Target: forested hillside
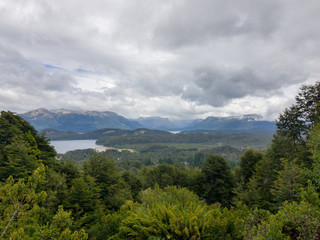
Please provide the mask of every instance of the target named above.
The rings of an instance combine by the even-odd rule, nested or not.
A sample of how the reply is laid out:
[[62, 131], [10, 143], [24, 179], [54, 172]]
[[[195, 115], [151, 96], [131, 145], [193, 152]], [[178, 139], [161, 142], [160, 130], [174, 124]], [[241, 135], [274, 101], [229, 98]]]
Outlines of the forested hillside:
[[320, 82], [315, 84], [303, 86], [296, 98], [296, 103], [281, 114], [276, 122], [277, 132], [273, 137], [271, 144], [265, 153], [252, 149], [246, 149], [241, 156], [239, 165], [232, 170], [223, 157], [216, 155], [208, 155], [202, 164], [189, 165], [166, 162], [151, 165], [147, 160], [140, 168], [120, 167], [117, 161], [105, 152], [95, 153], [79, 167], [69, 160], [57, 160], [55, 150], [49, 145], [49, 141], [21, 117], [10, 112], [0, 112], [0, 239], [139, 239], [143, 240], [186, 239], [319, 239], [320, 233], [320, 118]]
[[51, 129], [44, 129], [39, 132], [43, 133], [52, 140], [70, 140], [91, 139], [96, 139], [113, 137], [122, 136], [129, 136], [150, 135], [173, 135], [170, 133], [165, 131], [157, 130], [152, 130], [148, 129], [140, 128], [133, 130], [116, 129], [110, 128], [106, 128], [100, 129], [86, 133], [80, 134], [80, 133], [61, 131], [53, 129], [49, 128]]
[[149, 134], [130, 136], [122, 136], [110, 138], [102, 138], [97, 141], [97, 144], [101, 145], [110, 146], [117, 146], [137, 144], [155, 144], [164, 143], [197, 144], [201, 144], [214, 145], [221, 144], [234, 146], [239, 147], [251, 146], [260, 147], [265, 146], [269, 143], [270, 137], [263, 135], [258, 135], [242, 133], [206, 133], [208, 134], [200, 133], [181, 133], [177, 134], [147, 135]]

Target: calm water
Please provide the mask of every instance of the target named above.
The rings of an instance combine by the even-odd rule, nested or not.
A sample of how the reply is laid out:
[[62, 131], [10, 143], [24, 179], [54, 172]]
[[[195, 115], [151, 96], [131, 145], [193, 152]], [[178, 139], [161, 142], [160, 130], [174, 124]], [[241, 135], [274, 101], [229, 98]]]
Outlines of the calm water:
[[90, 148], [95, 149], [98, 145], [95, 144], [96, 140], [63, 140], [61, 141], [51, 141], [51, 145], [54, 146], [54, 147], [58, 154], [59, 153], [63, 154], [67, 152], [68, 151], [79, 149], [86, 149]]

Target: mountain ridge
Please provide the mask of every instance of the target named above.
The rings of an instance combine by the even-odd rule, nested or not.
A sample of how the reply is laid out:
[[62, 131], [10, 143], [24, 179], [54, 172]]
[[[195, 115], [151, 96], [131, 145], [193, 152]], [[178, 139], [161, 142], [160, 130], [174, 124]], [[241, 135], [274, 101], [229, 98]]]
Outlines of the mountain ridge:
[[263, 132], [274, 133], [276, 129], [275, 122], [261, 120], [262, 116], [258, 114], [250, 114], [235, 116], [220, 117], [214, 116], [210, 116], [204, 119], [196, 119], [190, 122], [185, 126], [180, 126], [173, 121], [167, 118], [154, 116], [155, 117], [143, 117], [136, 119], [129, 119], [114, 112], [108, 111], [94, 111], [72, 110], [63, 109], [49, 110], [43, 108], [39, 108], [19, 115], [36, 127], [36, 129], [41, 130], [51, 128], [57, 130], [70, 132], [85, 133], [106, 128], [134, 130], [140, 128], [169, 131], [197, 132]]
[[132, 129], [135, 129], [143, 127], [141, 124], [136, 121], [128, 119], [116, 113], [109, 111], [100, 112], [98, 111], [82, 111], [61, 109], [53, 110], [49, 110], [42, 108], [34, 110], [19, 115], [32, 124], [36, 129], [40, 130], [48, 128], [52, 128], [58, 130], [65, 131], [82, 132], [84, 133], [104, 128]]
[[262, 121], [262, 116], [257, 114], [249, 114], [245, 115], [237, 116], [222, 117], [218, 117], [210, 116], [203, 120], [199, 119], [196, 120], [188, 126], [183, 129], [183, 131], [202, 131], [208, 130], [212, 132], [253, 132], [275, 132], [276, 129], [275, 122], [267, 121]]

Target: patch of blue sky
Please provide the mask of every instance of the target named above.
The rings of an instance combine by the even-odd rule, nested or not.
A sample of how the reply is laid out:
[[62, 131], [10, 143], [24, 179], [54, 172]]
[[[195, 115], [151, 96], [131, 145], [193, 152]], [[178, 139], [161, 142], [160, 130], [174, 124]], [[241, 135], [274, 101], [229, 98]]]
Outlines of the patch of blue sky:
[[76, 73], [85, 74], [101, 75], [105, 75], [104, 74], [103, 72], [97, 72], [84, 69], [80, 68], [79, 68], [75, 70]]
[[53, 70], [61, 70], [65, 71], [65, 69], [60, 67], [49, 64], [43, 64], [45, 68]]

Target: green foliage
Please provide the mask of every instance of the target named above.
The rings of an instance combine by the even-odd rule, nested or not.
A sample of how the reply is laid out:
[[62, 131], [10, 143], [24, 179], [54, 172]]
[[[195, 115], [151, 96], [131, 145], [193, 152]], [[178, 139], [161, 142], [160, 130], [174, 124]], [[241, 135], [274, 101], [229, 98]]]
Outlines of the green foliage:
[[282, 208], [278, 212], [278, 213], [269, 217], [267, 221], [263, 221], [259, 227], [254, 231], [248, 234], [250, 237], [247, 239], [272, 239], [276, 240], [291, 239], [319, 239], [320, 229], [320, 213], [319, 208], [315, 207], [309, 203], [303, 201], [299, 203], [295, 202], [291, 203], [285, 202]]
[[291, 202], [296, 201], [300, 199], [300, 190], [302, 186], [302, 180], [301, 173], [302, 169], [294, 162], [296, 161], [289, 161], [285, 159], [282, 159], [282, 170], [278, 171], [278, 174], [277, 178], [273, 183], [272, 187], [271, 192], [274, 196], [275, 200], [279, 203], [281, 203], [287, 200], [287, 201]]
[[239, 211], [231, 213], [228, 209], [221, 210], [218, 206], [209, 206], [199, 199], [195, 194], [184, 188], [179, 188], [172, 186], [162, 190], [157, 187], [154, 189], [147, 189], [141, 193], [141, 203], [128, 202], [126, 206], [128, 209], [128, 215], [123, 220], [120, 228], [124, 236], [135, 239], [241, 239], [242, 231], [241, 231], [243, 224], [237, 217], [243, 217], [244, 211], [241, 215]]
[[38, 165], [39, 162], [37, 158], [37, 153], [36, 155], [37, 150], [32, 149], [32, 147], [20, 136], [14, 136], [11, 140], [11, 144], [5, 146], [3, 150], [4, 154], [5, 154], [3, 163], [2, 174], [3, 178], [10, 176], [17, 178], [23, 178], [29, 176]]
[[219, 146], [211, 148], [201, 150], [200, 152], [206, 154], [205, 158], [202, 164], [203, 164], [208, 155], [210, 155], [210, 154], [222, 156], [226, 161], [230, 167], [232, 169], [239, 165], [240, 158], [243, 153], [243, 150], [239, 148], [233, 147], [226, 145], [222, 146]]
[[60, 162], [59, 167], [59, 172], [63, 175], [64, 175], [66, 179], [66, 183], [69, 187], [71, 182], [74, 178], [76, 178], [80, 176], [80, 169], [73, 163], [75, 162], [69, 161], [62, 161], [64, 162]]
[[[95, 214], [101, 210], [102, 206], [100, 198], [101, 194], [101, 190], [96, 182], [94, 178], [88, 175], [83, 175], [78, 178], [73, 179], [71, 185], [71, 189], [70, 187], [69, 193], [65, 202], [65, 207], [70, 210], [71, 210], [74, 217], [81, 220], [81, 225], [90, 223], [94, 221], [93, 216]], [[87, 219], [88, 215], [90, 215], [90, 219]]]
[[234, 147], [246, 147], [250, 146], [261, 147], [266, 147], [270, 140], [269, 136], [262, 135], [258, 135], [242, 133], [210, 133], [206, 134], [200, 133], [181, 133], [177, 134], [153, 135], [122, 136], [102, 139], [100, 139], [96, 143], [100, 145], [111, 146], [115, 147], [120, 146], [138, 144], [159, 144], [163, 143], [167, 144], [174, 143], [195, 143], [209, 145], [226, 145]]
[[205, 163], [202, 168], [203, 180], [203, 192], [201, 195], [205, 198], [208, 203], [213, 203], [218, 202], [225, 206], [229, 205], [233, 197], [233, 193], [234, 181], [231, 172], [230, 168], [222, 157], [213, 155], [210, 155], [207, 159]]
[[245, 219], [245, 234], [244, 232], [245, 239], [258, 239], [256, 236], [260, 230], [261, 226], [260, 227], [261, 223], [267, 221], [271, 214], [268, 210], [261, 209], [255, 208], [253, 211], [249, 212], [249, 213]]
[[302, 188], [301, 193], [302, 202], [303, 201], [309, 203], [314, 206], [316, 207], [320, 207], [320, 201], [318, 193], [316, 191], [316, 187], [312, 184], [310, 180], [309, 180], [306, 187]]
[[312, 129], [310, 132], [309, 138], [308, 139], [307, 144], [311, 153], [312, 157], [315, 162], [320, 162], [320, 123], [317, 123]]
[[249, 149], [245, 151], [245, 153], [241, 156], [240, 160], [239, 177], [238, 181], [239, 180], [244, 186], [248, 183], [254, 172], [255, 166], [263, 157], [263, 154], [260, 152], [252, 150], [254, 149]]
[[318, 192], [319, 190], [320, 192], [320, 136], [320, 125], [318, 122], [311, 131], [307, 143], [308, 148], [311, 154], [313, 161], [312, 167], [310, 168], [305, 168], [302, 174], [305, 178], [306, 179], [311, 180], [312, 182], [315, 186]]
[[95, 153], [89, 160], [85, 162], [84, 167], [84, 172], [88, 175], [92, 176], [96, 179], [98, 183], [103, 183], [109, 185], [115, 183], [118, 176], [117, 168], [114, 160], [113, 160], [107, 155], [103, 153]]
[[4, 181], [10, 176], [17, 178], [26, 177], [31, 175], [41, 162], [47, 165], [53, 166], [56, 153], [52, 146], [49, 145], [48, 140], [44, 136], [40, 136], [34, 128], [20, 117], [10, 112], [6, 112], [2, 111], [0, 117], [0, 180]]
[[47, 200], [48, 194], [44, 191], [38, 191], [39, 186], [46, 181], [46, 168], [41, 164], [26, 181], [21, 179], [16, 182], [14, 181], [13, 177], [9, 177], [5, 183], [0, 186], [0, 212], [1, 216], [0, 220], [1, 238], [10, 239], [82, 239], [87, 239], [87, 235], [84, 230], [72, 232], [69, 228], [73, 228], [73, 222], [70, 217], [70, 213], [63, 211], [62, 207], [52, 219], [48, 214], [46, 209], [42, 206]]
[[12, 234], [19, 234], [15, 231], [21, 231], [18, 229], [23, 229], [29, 222], [33, 220], [32, 218], [33, 212], [39, 208], [38, 205], [45, 200], [47, 195], [46, 192], [36, 192], [36, 189], [40, 182], [44, 180], [45, 172], [45, 168], [42, 164], [29, 178], [27, 183], [25, 180], [21, 179], [17, 182], [15, 182], [12, 176], [7, 179], [5, 183], [1, 185], [0, 190], [0, 212], [1, 216], [0, 227], [2, 233], [0, 239], [4, 236], [9, 236]]
[[62, 155], [61, 161], [66, 161], [70, 160], [75, 162], [78, 166], [81, 166], [85, 160], [87, 160], [94, 155], [95, 151], [94, 149], [76, 149], [78, 150], [69, 151]]
[[120, 228], [122, 220], [127, 217], [128, 213], [126, 205], [123, 205], [121, 209], [119, 211], [106, 214], [106, 215], [102, 216], [99, 222], [91, 228], [89, 234], [96, 237], [94, 238], [96, 239], [114, 239], [112, 240], [126, 239], [126, 237], [120, 232]]
[[[157, 164], [172, 164], [183, 163], [181, 164], [192, 162], [194, 155], [199, 149], [193, 148], [188, 148], [188, 146], [184, 146], [178, 147], [173, 144], [171, 146], [170, 144], [158, 145], [150, 144], [152, 145], [144, 145], [142, 146], [134, 152], [125, 151], [125, 150], [120, 151], [114, 150], [108, 150], [108, 154], [114, 159], [117, 159], [117, 166], [121, 169], [131, 170], [136, 169], [140, 169], [144, 166], [147, 166]], [[134, 148], [137, 146], [129, 146], [129, 148]]]
[[206, 156], [205, 154], [201, 152], [197, 152], [197, 154], [196, 152], [191, 162], [191, 166], [196, 167], [201, 167], [205, 161]]
[[119, 209], [122, 204], [128, 199], [132, 199], [132, 194], [130, 190], [130, 186], [122, 179], [114, 161], [109, 156], [104, 153], [95, 153], [84, 165], [84, 173], [96, 179], [97, 184], [101, 190], [101, 196], [105, 205], [111, 209]]
[[305, 85], [301, 87], [300, 91], [296, 97], [296, 104], [289, 108], [285, 110], [283, 114], [280, 115], [278, 120], [276, 124], [278, 129], [278, 134], [285, 138], [286, 144], [290, 149], [283, 148], [282, 151], [292, 156], [282, 156], [288, 159], [293, 159], [297, 158], [299, 163], [307, 167], [311, 167], [312, 163], [308, 149], [306, 143], [311, 131], [310, 131], [319, 120], [320, 110], [320, 82], [318, 82], [313, 85]]
[[[70, 140], [93, 139], [98, 139], [103, 138], [103, 139], [112, 137], [123, 136], [149, 135], [169, 135], [172, 133], [168, 132], [159, 130], [154, 130], [142, 128], [134, 130], [123, 129], [111, 128], [102, 128], [90, 132], [78, 131], [82, 133], [78, 133], [69, 131], [61, 131], [50, 128], [46, 128], [46, 129], [41, 130], [41, 132], [46, 134], [50, 139], [55, 140]], [[86, 131], [88, 130], [87, 128]]]
[[180, 186], [184, 187], [188, 185], [188, 177], [187, 173], [184, 168], [172, 165], [166, 164], [160, 164], [160, 165], [152, 167], [145, 167], [139, 172], [139, 176], [143, 185], [144, 188], [152, 187], [156, 185], [158, 185], [162, 188], [173, 185]]
[[241, 192], [239, 192], [237, 197], [246, 204], [252, 208], [259, 208], [271, 210], [274, 210], [274, 204], [275, 204], [271, 190], [273, 182], [277, 176], [277, 172], [274, 170], [279, 168], [277, 165], [275, 166], [273, 161], [265, 156], [263, 159], [256, 164], [254, 173], [247, 185], [246, 189]]
[[293, 144], [292, 145], [292, 141], [289, 137], [279, 134], [275, 134], [273, 138], [270, 146], [267, 151], [267, 157], [271, 159], [276, 163], [280, 163], [280, 159], [283, 158], [289, 159], [291, 160], [296, 158], [297, 156], [297, 150]]
[[285, 110], [283, 114], [280, 115], [278, 120], [276, 123], [279, 132], [283, 135], [289, 136], [294, 142], [298, 142], [303, 145], [305, 145], [305, 136], [308, 136], [310, 130], [314, 124], [314, 123], [318, 122], [318, 118], [320, 114], [320, 82], [318, 82], [313, 85], [305, 85], [301, 87], [300, 91], [296, 97], [296, 104], [289, 108]]
[[125, 171], [121, 173], [121, 177], [123, 180], [129, 187], [132, 194], [133, 199], [136, 199], [138, 195], [142, 189], [142, 184], [139, 178], [131, 172], [129, 171]]
[[53, 218], [52, 222], [51, 223], [41, 227], [39, 231], [34, 234], [33, 239], [55, 239], [76, 240], [84, 240], [88, 239], [88, 234], [82, 229], [79, 231], [72, 231], [73, 226], [73, 222], [71, 218], [71, 212], [64, 211], [62, 207], [60, 207], [57, 213]]
[[41, 184], [40, 183], [36, 191], [44, 191], [47, 193], [47, 197], [46, 201], [41, 205], [46, 208], [48, 213], [53, 214], [55, 213], [59, 205], [61, 205], [65, 200], [66, 194], [68, 191], [68, 187], [66, 183], [66, 179], [61, 173], [57, 172], [50, 168], [47, 168], [46, 175], [44, 179]]
[[267, 157], [271, 160], [272, 160], [274, 166], [277, 167], [275, 170], [280, 170], [279, 165], [280, 167], [280, 159], [284, 158], [290, 160], [288, 161], [295, 160], [296, 160], [297, 164], [304, 166], [309, 167], [311, 166], [312, 162], [310, 159], [310, 153], [306, 147], [305, 145], [302, 145], [294, 141], [293, 137], [288, 135], [286, 135], [283, 133], [278, 132], [278, 133], [274, 135], [273, 139], [270, 146], [267, 151]]

